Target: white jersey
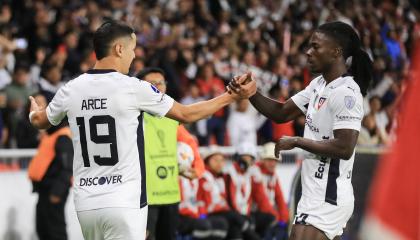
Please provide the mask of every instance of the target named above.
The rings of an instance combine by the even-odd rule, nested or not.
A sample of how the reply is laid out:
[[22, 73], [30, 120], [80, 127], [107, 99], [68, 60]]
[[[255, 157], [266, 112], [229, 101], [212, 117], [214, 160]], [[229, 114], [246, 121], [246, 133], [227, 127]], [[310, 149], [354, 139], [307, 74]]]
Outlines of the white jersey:
[[66, 115], [71, 129], [74, 151], [74, 158], [73, 167], [75, 206], [77, 211], [89, 210], [112, 207], [141, 208], [147, 205], [145, 177], [143, 123], [143, 111], [159, 116], [164, 116], [172, 107], [174, 100], [168, 96], [159, 92], [154, 86], [147, 82], [117, 72], [113, 70], [89, 70], [88, 72], [70, 81], [58, 91], [46, 110], [48, 119], [52, 125], [58, 125]]
[[[364, 115], [363, 110], [363, 98], [360, 92], [360, 88], [351, 76], [342, 76], [327, 84], [322, 76], [316, 78], [303, 90], [292, 97], [293, 102], [297, 105], [306, 116], [304, 138], [315, 140], [317, 141], [334, 138], [333, 131], [337, 129], [352, 129], [360, 131], [362, 119]], [[354, 200], [352, 184], [351, 179], [355, 153], [354, 152], [349, 160], [322, 158], [313, 154], [307, 154], [302, 166], [302, 196], [315, 200], [324, 201], [334, 205], [346, 205], [353, 204]]]

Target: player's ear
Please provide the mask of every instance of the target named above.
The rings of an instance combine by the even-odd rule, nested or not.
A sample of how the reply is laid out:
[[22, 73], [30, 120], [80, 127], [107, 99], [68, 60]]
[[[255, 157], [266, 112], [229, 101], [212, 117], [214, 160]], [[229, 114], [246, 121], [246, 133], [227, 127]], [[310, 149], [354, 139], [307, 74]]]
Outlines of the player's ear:
[[335, 47], [334, 50], [334, 57], [337, 58], [342, 56], [343, 55], [343, 51], [342, 48], [338, 47]]
[[114, 46], [114, 49], [115, 53], [118, 57], [122, 57], [123, 53], [123, 45], [121, 43], [117, 42]]

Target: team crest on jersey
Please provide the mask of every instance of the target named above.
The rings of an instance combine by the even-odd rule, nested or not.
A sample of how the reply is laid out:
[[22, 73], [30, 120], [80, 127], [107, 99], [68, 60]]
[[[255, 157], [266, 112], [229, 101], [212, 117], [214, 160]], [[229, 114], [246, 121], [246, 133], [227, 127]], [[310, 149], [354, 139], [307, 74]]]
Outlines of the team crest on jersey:
[[345, 96], [344, 100], [346, 108], [350, 110], [354, 107], [356, 101], [355, 97], [351, 96]]
[[317, 109], [318, 111], [320, 109], [325, 102], [327, 98], [323, 97], [320, 97], [318, 102]]

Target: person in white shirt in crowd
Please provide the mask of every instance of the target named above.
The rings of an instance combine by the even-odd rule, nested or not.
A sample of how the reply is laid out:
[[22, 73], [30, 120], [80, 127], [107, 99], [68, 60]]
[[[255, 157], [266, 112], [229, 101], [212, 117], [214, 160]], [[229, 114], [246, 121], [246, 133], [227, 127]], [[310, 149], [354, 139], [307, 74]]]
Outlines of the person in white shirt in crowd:
[[386, 130], [388, 126], [389, 122], [388, 114], [386, 110], [387, 109], [382, 109], [382, 104], [381, 99], [380, 97], [375, 95], [369, 98], [369, 104], [370, 112], [365, 115], [370, 114], [374, 116], [376, 123], [377, 127], [380, 128], [383, 133], [386, 134]]
[[60, 66], [54, 63], [46, 63], [43, 67], [42, 66], [41, 77], [38, 84], [40, 93], [45, 96], [47, 102], [50, 102], [53, 98], [56, 93], [64, 84], [61, 80], [62, 78], [62, 74], [61, 72], [62, 70]]
[[368, 114], [363, 118], [362, 122], [362, 126], [359, 135], [357, 143], [361, 145], [376, 145], [387, 144], [389, 139], [387, 134], [383, 128], [379, 127], [373, 114]]
[[235, 147], [239, 147], [242, 143], [247, 142], [257, 145], [257, 132], [259, 128], [263, 125], [267, 118], [257, 112], [247, 99], [238, 100], [237, 102], [230, 107], [230, 112], [227, 123], [227, 129], [229, 133], [230, 144]]

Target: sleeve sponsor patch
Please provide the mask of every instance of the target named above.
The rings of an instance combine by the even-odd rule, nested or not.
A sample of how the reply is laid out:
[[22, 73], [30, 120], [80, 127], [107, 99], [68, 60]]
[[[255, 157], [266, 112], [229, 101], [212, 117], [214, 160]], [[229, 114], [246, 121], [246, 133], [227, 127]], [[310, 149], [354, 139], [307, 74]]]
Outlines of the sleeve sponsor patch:
[[362, 119], [360, 117], [354, 116], [338, 115], [335, 116], [338, 121], [361, 121]]

